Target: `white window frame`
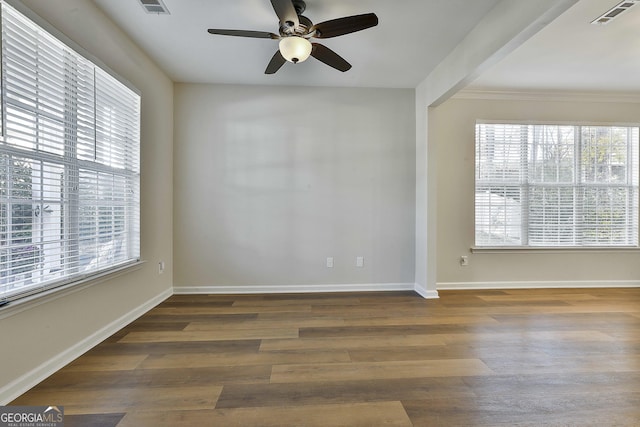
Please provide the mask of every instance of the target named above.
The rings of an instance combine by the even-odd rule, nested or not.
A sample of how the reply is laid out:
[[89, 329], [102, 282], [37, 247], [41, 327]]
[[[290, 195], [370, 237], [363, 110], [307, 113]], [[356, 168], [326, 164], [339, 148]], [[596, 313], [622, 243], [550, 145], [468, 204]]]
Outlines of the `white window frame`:
[[[0, 0], [0, 4], [21, 15], [38, 28], [38, 35], [65, 52], [66, 75], [64, 88], [74, 98], [65, 98], [62, 121], [53, 116], [49, 117], [46, 108], [30, 107], [28, 98], [21, 106], [18, 98], [9, 99], [4, 70], [1, 81], [0, 166], [6, 176], [3, 201], [7, 215], [2, 242], [6, 253], [12, 245], [13, 221], [11, 214], [15, 200], [10, 192], [13, 158], [20, 158], [39, 166], [32, 170], [31, 199], [19, 202], [33, 207], [32, 229], [41, 216], [54, 210], [48, 207], [50, 203], [59, 202], [58, 213], [61, 219], [58, 229], [60, 240], [33, 241], [33, 255], [26, 258], [31, 262], [29, 276], [36, 274], [38, 278], [21, 285], [12, 277], [11, 287], [6, 286], [12, 269], [11, 256], [4, 256], [5, 262], [0, 264], [5, 286], [0, 282], [0, 306], [19, 300], [24, 301], [89, 282], [111, 274], [115, 274], [140, 263], [140, 93], [133, 86], [116, 75], [103, 64], [37, 16], [17, 0]], [[80, 61], [93, 69], [92, 85], [92, 118], [80, 123], [77, 114], [78, 95], [75, 61]], [[20, 136], [12, 140], [11, 132], [7, 132], [12, 116], [7, 116], [7, 110], [13, 104], [35, 118], [31, 130], [36, 141], [33, 147], [20, 143]], [[40, 132], [56, 133], [54, 128], [42, 131], [39, 117], [56, 122], [60, 130], [64, 127], [62, 149], [57, 149], [55, 135], [40, 140]], [[60, 196], [56, 199], [45, 197], [45, 187], [56, 188], [56, 181], [48, 176], [44, 164], [52, 165], [64, 170], [59, 179]], [[85, 143], [89, 134], [92, 139], [92, 155], [79, 154], [78, 129], [82, 125], [85, 129]], [[81, 231], [82, 206], [95, 212], [95, 222], [90, 230]], [[59, 254], [62, 273], [44, 266], [47, 250], [54, 263]], [[94, 256], [87, 265], [81, 265], [80, 260], [82, 242]], [[18, 124], [25, 133], [29, 132], [28, 120]], [[63, 248], [51, 255], [51, 246]], [[3, 47], [1, 65], [5, 65], [5, 51]], [[91, 192], [92, 197], [88, 198], [83, 185]], [[86, 180], [95, 174], [96, 182]], [[53, 91], [61, 88], [52, 82]], [[25, 81], [38, 77], [24, 76]], [[34, 188], [40, 189], [37, 197]]]
[[[554, 250], [636, 250], [640, 247], [638, 227], [639, 149], [639, 128], [637, 124], [532, 122], [494, 121], [478, 121], [476, 122], [475, 163], [475, 213], [474, 217], [475, 231], [475, 243], [471, 251]], [[582, 140], [582, 131], [586, 128], [627, 129], [629, 143], [627, 147], [626, 177], [624, 182], [585, 181], [580, 160], [588, 144]], [[579, 234], [588, 229], [582, 211], [584, 199], [576, 193], [598, 189], [624, 189], [627, 193], [625, 212], [627, 241], [592, 242]], [[535, 165], [532, 161], [530, 149], [531, 130], [544, 127], [573, 128], [571, 143], [574, 151], [571, 178], [554, 182], [532, 176]], [[574, 193], [570, 198], [575, 205], [566, 210], [571, 212], [563, 220], [571, 219], [567, 226], [571, 228], [572, 238], [563, 237], [554, 242], [534, 233], [531, 227], [540, 217], [528, 218], [533, 211], [531, 192], [543, 189], [557, 191], [558, 198], [563, 190]], [[492, 125], [497, 132], [503, 126], [503, 132], [513, 131], [507, 136], [503, 136], [505, 144], [511, 143], [516, 152], [502, 176], [500, 172], [485, 172], [486, 161], [482, 158], [490, 148], [482, 135], [482, 129], [487, 131]], [[502, 235], [490, 236], [494, 221], [506, 230]], [[504, 189], [504, 195], [497, 194], [494, 190], [485, 191], [492, 186], [495, 190]], [[505, 209], [501, 212], [490, 207], [503, 204]], [[563, 204], [555, 205], [560, 213]], [[490, 219], [497, 214], [496, 220]], [[520, 165], [513, 169], [514, 164]]]

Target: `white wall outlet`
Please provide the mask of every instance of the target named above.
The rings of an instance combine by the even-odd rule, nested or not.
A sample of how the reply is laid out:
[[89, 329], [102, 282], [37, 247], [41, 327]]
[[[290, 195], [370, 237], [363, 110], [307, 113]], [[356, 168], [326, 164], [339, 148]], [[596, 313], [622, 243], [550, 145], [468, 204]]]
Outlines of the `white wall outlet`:
[[469, 265], [469, 261], [468, 256], [461, 256], [459, 261], [461, 266], [467, 266]]
[[165, 263], [164, 261], [160, 261], [158, 264], [158, 274], [163, 274], [165, 269]]
[[364, 258], [363, 256], [360, 256], [356, 257], [356, 267], [364, 267]]
[[329, 268], [333, 268], [334, 266], [334, 258], [332, 257], [327, 257], [326, 260], [326, 267]]

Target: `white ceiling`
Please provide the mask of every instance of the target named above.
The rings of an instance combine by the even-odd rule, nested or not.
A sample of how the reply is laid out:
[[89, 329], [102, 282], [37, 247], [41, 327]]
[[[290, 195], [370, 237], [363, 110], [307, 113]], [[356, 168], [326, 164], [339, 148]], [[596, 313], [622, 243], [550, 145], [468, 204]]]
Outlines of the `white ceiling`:
[[93, 0], [96, 4], [140, 46], [175, 82], [373, 87], [415, 88], [429, 73], [499, 0], [307, 0], [306, 16], [316, 23], [340, 17], [372, 12], [376, 13], [380, 22], [377, 27], [331, 39], [317, 40], [351, 62], [353, 68], [345, 73], [337, 71], [312, 58], [301, 64], [286, 64], [274, 75], [264, 75], [264, 70], [279, 46], [276, 40], [211, 35], [206, 32], [208, 28], [236, 29], [278, 32], [278, 20], [269, 0], [163, 0], [171, 15], [147, 14], [138, 0]]
[[[315, 23], [344, 16], [373, 12], [378, 15], [380, 23], [377, 27], [331, 39], [319, 40], [349, 61], [354, 67], [344, 74], [311, 58], [302, 64], [287, 64], [274, 75], [264, 75], [264, 70], [277, 48], [277, 41], [212, 35], [207, 33], [207, 28], [221, 28], [278, 32], [278, 22], [269, 0], [164, 0], [171, 15], [146, 14], [138, 0], [93, 0], [96, 4], [138, 44], [177, 82], [408, 88], [415, 88], [499, 0], [308, 0], [305, 15]], [[591, 25], [592, 21], [621, 0], [580, 0], [570, 9], [474, 81], [468, 88], [478, 90], [532, 90], [640, 93], [640, 3], [605, 26]]]
[[473, 82], [469, 88], [477, 90], [555, 91], [589, 93], [605, 92], [632, 95], [640, 95], [640, 2], [606, 25], [596, 25], [589, 23], [617, 4], [621, 0], [581, 0], [571, 8]]

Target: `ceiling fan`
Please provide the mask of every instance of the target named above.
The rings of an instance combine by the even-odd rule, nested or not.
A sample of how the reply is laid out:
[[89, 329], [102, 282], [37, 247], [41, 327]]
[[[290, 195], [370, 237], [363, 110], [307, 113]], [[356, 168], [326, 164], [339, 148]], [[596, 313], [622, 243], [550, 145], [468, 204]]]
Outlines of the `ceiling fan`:
[[254, 31], [219, 29], [207, 29], [210, 34], [279, 40], [279, 49], [272, 58], [266, 69], [264, 74], [274, 74], [288, 61], [294, 63], [303, 62], [310, 56], [342, 72], [349, 70], [352, 66], [347, 61], [326, 46], [310, 41], [310, 39], [319, 39], [335, 37], [359, 31], [376, 26], [378, 22], [378, 18], [374, 13], [370, 13], [339, 18], [316, 24], [301, 14], [307, 9], [304, 0], [271, 0], [274, 10], [280, 21], [279, 34], [260, 31]]

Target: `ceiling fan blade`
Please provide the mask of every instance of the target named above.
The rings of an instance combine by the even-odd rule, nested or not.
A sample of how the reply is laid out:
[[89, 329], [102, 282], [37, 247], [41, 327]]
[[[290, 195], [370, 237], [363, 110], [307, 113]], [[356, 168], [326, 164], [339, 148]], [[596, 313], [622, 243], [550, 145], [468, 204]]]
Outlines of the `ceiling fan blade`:
[[378, 17], [373, 13], [369, 13], [367, 14], [357, 15], [340, 18], [323, 22], [315, 25], [311, 29], [311, 33], [314, 29], [316, 32], [314, 37], [319, 38], [329, 38], [351, 33], [359, 31], [376, 26], [378, 23]]
[[292, 28], [297, 28], [299, 25], [299, 21], [298, 16], [291, 0], [271, 0], [272, 5], [276, 14], [280, 21], [281, 26]]
[[255, 38], [280, 39], [280, 36], [269, 32], [237, 30], [219, 29], [207, 29], [210, 34], [231, 36], [235, 36]]
[[272, 58], [265, 71], [265, 74], [273, 74], [277, 72], [282, 66], [286, 61], [286, 60], [282, 55], [278, 49]]
[[343, 72], [348, 71], [352, 67], [349, 63], [336, 53], [330, 49], [323, 45], [316, 43], [312, 43], [312, 49], [311, 56], [328, 65], [338, 70]]

